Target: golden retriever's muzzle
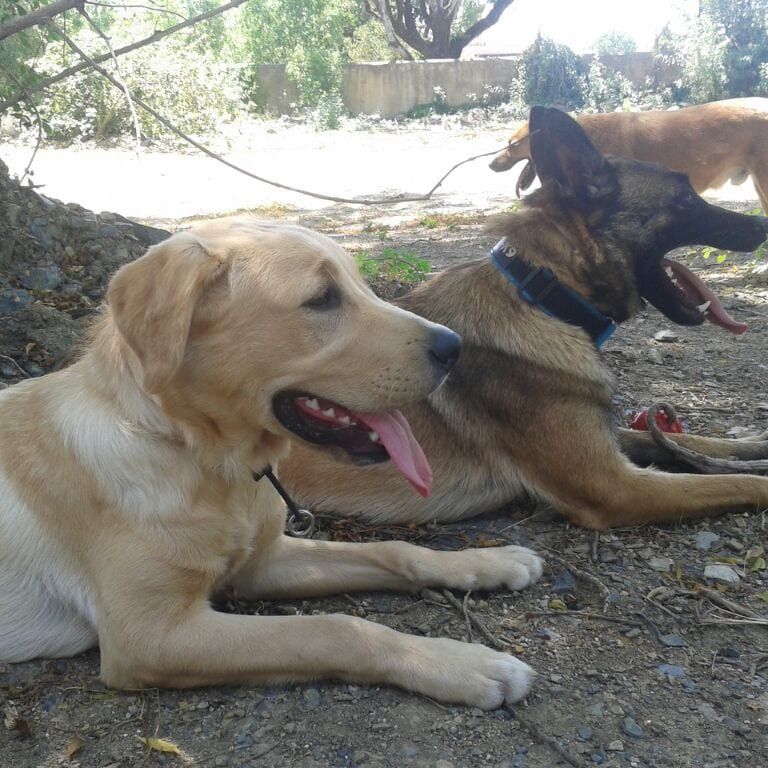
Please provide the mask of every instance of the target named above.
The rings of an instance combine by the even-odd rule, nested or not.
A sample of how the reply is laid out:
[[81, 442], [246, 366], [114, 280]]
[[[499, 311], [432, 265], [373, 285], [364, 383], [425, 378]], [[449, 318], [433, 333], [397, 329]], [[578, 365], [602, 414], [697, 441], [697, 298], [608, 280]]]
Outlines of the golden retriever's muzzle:
[[[406, 420], [399, 411], [377, 412], [357, 412], [329, 399], [307, 392], [290, 390], [278, 393], [273, 400], [273, 412], [282, 425], [295, 435], [308, 442], [325, 448], [336, 449], [355, 464], [361, 465], [377, 463], [391, 459], [422, 495], [428, 494], [431, 481], [431, 471], [424, 455]], [[443, 326], [435, 326], [430, 335], [426, 353], [434, 374], [434, 389], [442, 383], [458, 359], [461, 348], [461, 337]]]
[[440, 326], [433, 332], [431, 342], [428, 353], [430, 360], [437, 371], [441, 373], [443, 377], [448, 374], [455, 364], [458, 359], [461, 348], [461, 337], [450, 329]]

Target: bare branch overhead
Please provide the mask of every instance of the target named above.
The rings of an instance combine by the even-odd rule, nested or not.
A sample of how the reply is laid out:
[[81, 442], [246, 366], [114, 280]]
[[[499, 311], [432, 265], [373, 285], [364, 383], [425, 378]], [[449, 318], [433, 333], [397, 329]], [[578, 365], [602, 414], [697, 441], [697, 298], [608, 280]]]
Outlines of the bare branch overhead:
[[34, 26], [44, 24], [54, 17], [66, 11], [82, 5], [84, 0], [55, 0], [57, 1], [31, 12], [13, 19], [0, 27], [0, 41], [20, 32]]

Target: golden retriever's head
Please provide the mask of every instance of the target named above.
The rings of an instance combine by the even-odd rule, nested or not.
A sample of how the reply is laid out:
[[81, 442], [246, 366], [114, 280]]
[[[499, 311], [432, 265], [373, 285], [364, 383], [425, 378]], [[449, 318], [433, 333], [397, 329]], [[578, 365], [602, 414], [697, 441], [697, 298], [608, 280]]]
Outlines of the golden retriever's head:
[[353, 259], [329, 238], [297, 226], [247, 220], [223, 220], [173, 236], [115, 274], [107, 295], [113, 321], [139, 364], [143, 390], [155, 396], [168, 415], [212, 439], [227, 442], [264, 439], [264, 433], [283, 434], [286, 430], [306, 440], [340, 450], [362, 463], [393, 458], [396, 463], [419, 463], [418, 448], [402, 416], [392, 410], [425, 396], [440, 384], [459, 355], [460, 339], [454, 332], [377, 299], [360, 277]]

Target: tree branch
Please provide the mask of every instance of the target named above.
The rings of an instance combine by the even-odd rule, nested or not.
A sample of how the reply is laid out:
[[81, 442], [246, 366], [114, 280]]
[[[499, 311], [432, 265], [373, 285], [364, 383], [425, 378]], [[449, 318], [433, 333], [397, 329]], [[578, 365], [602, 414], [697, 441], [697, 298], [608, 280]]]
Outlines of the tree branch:
[[[158, 41], [180, 30], [204, 21], [247, 2], [247, 0], [233, 0], [222, 5], [172, 26], [155, 32], [151, 35], [114, 51], [114, 57], [123, 55]], [[79, 72], [92, 68], [91, 64], [84, 59], [81, 63], [72, 66], [27, 88], [26, 92], [6, 101], [0, 103], [0, 113], [15, 105], [31, 94], [38, 92]], [[99, 63], [113, 58], [111, 52], [97, 56], [93, 57], [92, 61]]]
[[474, 39], [497, 22], [503, 13], [511, 4], [515, 0], [496, 0], [488, 14], [466, 30], [463, 34], [451, 41], [450, 46], [450, 56], [453, 58], [459, 58], [464, 48]]
[[57, 1], [12, 20], [0, 27], [0, 40], [5, 39], [19, 32], [31, 27], [45, 24], [55, 16], [71, 9], [82, 5], [85, 0], [55, 0]]

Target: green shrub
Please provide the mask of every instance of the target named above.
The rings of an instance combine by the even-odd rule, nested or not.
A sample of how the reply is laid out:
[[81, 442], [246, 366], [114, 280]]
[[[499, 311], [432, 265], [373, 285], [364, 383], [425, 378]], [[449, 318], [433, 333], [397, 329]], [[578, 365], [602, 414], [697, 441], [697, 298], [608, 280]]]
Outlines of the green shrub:
[[[214, 130], [220, 121], [233, 118], [240, 104], [235, 75], [230, 66], [200, 55], [197, 51], [176, 45], [169, 39], [125, 55], [118, 60], [121, 74], [131, 93], [146, 102], [183, 131], [189, 133], [202, 133]], [[40, 111], [45, 117], [44, 127], [49, 138], [63, 140], [101, 138], [133, 132], [133, 124], [129, 106], [124, 93], [113, 86], [96, 72], [84, 72], [69, 78], [51, 88], [40, 104]], [[167, 129], [156, 122], [148, 113], [137, 107], [142, 134], [151, 138], [167, 133]]]
[[584, 102], [585, 72], [581, 59], [569, 48], [539, 35], [534, 42], [522, 54], [520, 75], [525, 85], [525, 102], [530, 105], [556, 106], [568, 109], [577, 109], [582, 107]]

